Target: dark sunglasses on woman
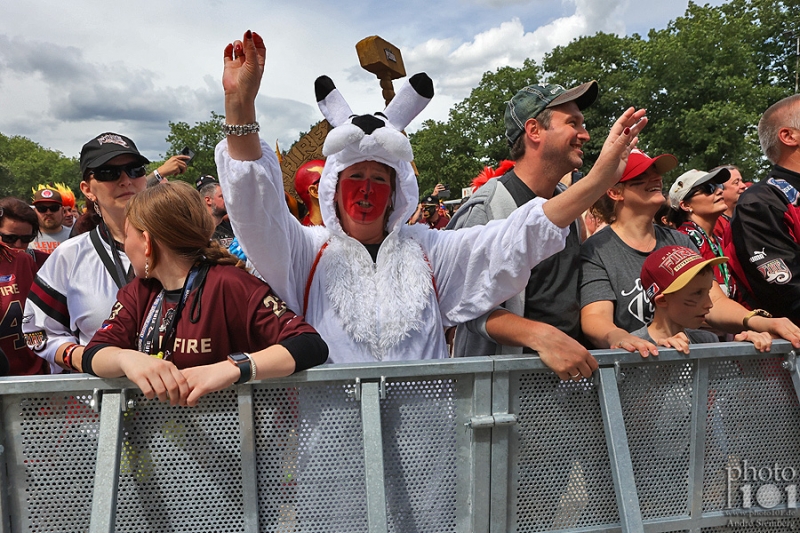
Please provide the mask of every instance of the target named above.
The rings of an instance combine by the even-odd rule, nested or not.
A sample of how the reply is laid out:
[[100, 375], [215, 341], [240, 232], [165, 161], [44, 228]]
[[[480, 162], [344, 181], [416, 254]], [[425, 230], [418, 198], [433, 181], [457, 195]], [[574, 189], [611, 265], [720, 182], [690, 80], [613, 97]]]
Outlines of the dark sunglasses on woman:
[[705, 195], [713, 195], [717, 189], [722, 187], [722, 185], [709, 181], [693, 188], [687, 196], [689, 198], [701, 193]]
[[23, 243], [27, 244], [31, 242], [35, 239], [36, 235], [35, 234], [25, 235], [10, 234], [0, 233], [0, 238], [3, 243], [10, 245], [16, 243], [18, 239]]
[[121, 166], [109, 166], [97, 168], [90, 171], [92, 176], [98, 181], [103, 182], [110, 182], [118, 180], [123, 172], [130, 178], [133, 179], [144, 177], [146, 174], [146, 167], [137, 163]]

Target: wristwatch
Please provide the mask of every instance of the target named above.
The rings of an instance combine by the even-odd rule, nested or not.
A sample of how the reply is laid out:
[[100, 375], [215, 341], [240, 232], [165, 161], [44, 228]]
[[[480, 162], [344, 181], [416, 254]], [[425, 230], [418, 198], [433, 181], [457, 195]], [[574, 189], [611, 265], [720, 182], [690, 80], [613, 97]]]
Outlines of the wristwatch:
[[761, 316], [767, 318], [772, 318], [772, 315], [768, 312], [762, 309], [755, 309], [746, 315], [743, 319], [742, 323], [745, 330], [748, 329], [748, 324], [749, 320], [755, 316]]
[[228, 361], [238, 367], [240, 371], [240, 378], [233, 384], [242, 384], [251, 381], [255, 378], [255, 373], [256, 367], [249, 353], [238, 352], [228, 355]]

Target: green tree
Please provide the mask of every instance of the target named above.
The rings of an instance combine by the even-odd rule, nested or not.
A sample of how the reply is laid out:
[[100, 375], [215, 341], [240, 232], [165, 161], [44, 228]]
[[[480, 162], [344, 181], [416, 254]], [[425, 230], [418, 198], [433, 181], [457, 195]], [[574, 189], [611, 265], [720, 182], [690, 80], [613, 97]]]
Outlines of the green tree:
[[650, 31], [647, 45], [642, 47], [640, 61], [643, 66], [632, 104], [647, 107], [650, 121], [641, 140], [643, 148], [653, 153], [670, 152], [677, 156], [681, 164], [677, 173], [693, 168], [706, 169], [725, 163], [738, 164], [747, 178], [759, 177], [768, 164], [762, 156], [757, 139], [756, 125], [763, 111], [774, 102], [791, 93], [787, 51], [778, 44], [784, 29], [794, 24], [800, 14], [796, 7], [787, 7], [784, 3], [756, 0], [734, 0], [719, 7], [689, 5], [684, 16], [672, 21], [665, 30]]
[[216, 146], [224, 137], [222, 130], [225, 117], [212, 111], [210, 120], [196, 123], [192, 126], [185, 122], [169, 122], [170, 132], [165, 140], [170, 145], [168, 154], [162, 161], [154, 162], [150, 165], [151, 170], [173, 155], [179, 154], [186, 147], [190, 148], [195, 154], [192, 164], [188, 167], [187, 171], [177, 178], [193, 184], [199, 176], [207, 174], [217, 175], [216, 165], [214, 159], [214, 150]]
[[586, 125], [592, 135], [590, 141], [584, 145], [584, 163], [588, 169], [597, 158], [610, 128], [623, 111], [632, 104], [629, 99], [638, 76], [640, 66], [637, 57], [643, 44], [641, 38], [635, 34], [629, 37], [619, 37], [612, 34], [598, 33], [593, 36], [579, 38], [568, 45], [557, 47], [545, 56], [543, 62], [543, 70], [549, 83], [557, 83], [567, 88], [576, 86], [591, 80], [597, 80], [599, 88], [598, 99], [588, 108], [583, 111]]
[[506, 67], [484, 74], [478, 86], [471, 91], [470, 95], [451, 109], [447, 122], [426, 121], [419, 130], [410, 136], [415, 155], [415, 161], [420, 174], [420, 189], [423, 194], [432, 190], [436, 183], [447, 183], [455, 191], [470, 184], [473, 179], [485, 165], [496, 165], [498, 161], [508, 158], [509, 151], [504, 132], [504, 115], [506, 103], [522, 87], [537, 82], [540, 72], [534, 61], [528, 58], [520, 68]]
[[32, 189], [39, 184], [56, 183], [63, 183], [69, 187], [75, 192], [79, 193], [80, 174], [78, 158], [68, 158], [60, 152], [44, 148], [30, 139], [20, 136], [6, 136], [0, 133], [0, 197], [14, 196], [29, 202], [32, 197]]

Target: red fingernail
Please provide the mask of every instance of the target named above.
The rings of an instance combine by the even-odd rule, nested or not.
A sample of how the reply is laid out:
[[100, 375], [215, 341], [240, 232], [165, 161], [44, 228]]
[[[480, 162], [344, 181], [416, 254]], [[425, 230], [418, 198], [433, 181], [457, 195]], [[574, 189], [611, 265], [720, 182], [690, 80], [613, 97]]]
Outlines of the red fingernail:
[[630, 133], [630, 128], [626, 127], [623, 131], [624, 136], [625, 135], [629, 135]]
[[248, 30], [245, 35], [246, 39], [250, 39], [252, 38], [252, 34], [251, 30]]

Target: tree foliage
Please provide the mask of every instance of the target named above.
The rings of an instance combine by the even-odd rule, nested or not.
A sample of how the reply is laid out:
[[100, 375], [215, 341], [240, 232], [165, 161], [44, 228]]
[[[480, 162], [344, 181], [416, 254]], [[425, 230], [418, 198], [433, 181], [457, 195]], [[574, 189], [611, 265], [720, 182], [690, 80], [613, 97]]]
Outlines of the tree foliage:
[[69, 187], [75, 192], [79, 192], [80, 174], [78, 158], [70, 158], [57, 151], [47, 149], [27, 138], [20, 136], [14, 136], [10, 137], [0, 134], [0, 197], [14, 196], [28, 202], [32, 201], [32, 189], [39, 184], [58, 183], [63, 183]]
[[[186, 147], [190, 148], [195, 154], [193, 161], [184, 174], [175, 177], [193, 184], [202, 175], [210, 174], [216, 177], [217, 173], [214, 157], [214, 151], [216, 146], [224, 137], [222, 130], [224, 123], [225, 116], [211, 111], [211, 120], [198, 122], [191, 126], [185, 122], [169, 122], [170, 131], [165, 140], [170, 145], [168, 154], [164, 159], [180, 153]], [[150, 168], [155, 168], [164, 161], [151, 163]]]
[[415, 155], [415, 160], [420, 176], [420, 190], [423, 195], [431, 192], [436, 183], [446, 183], [455, 191], [468, 185], [484, 166], [508, 157], [508, 147], [504, 134], [503, 116], [506, 103], [521, 87], [538, 82], [539, 69], [533, 60], [527, 59], [521, 68], [503, 67], [494, 72], [485, 73], [477, 87], [471, 91], [470, 95], [451, 109], [448, 122], [426, 121], [420, 129], [410, 136]]
[[446, 122], [427, 121], [412, 137], [422, 189], [430, 189], [438, 180], [465, 186], [485, 164], [494, 166], [509, 154], [502, 137], [504, 104], [517, 90], [540, 79], [570, 87], [596, 78], [601, 90], [597, 101], [583, 112], [592, 138], [585, 148], [585, 171], [596, 159], [611, 124], [628, 106], [646, 107], [650, 121], [640, 138], [640, 147], [650, 154], [674, 153], [681, 165], [666, 178], [667, 185], [679, 174], [692, 168], [709, 169], [721, 164], [737, 164], [747, 179], [760, 178], [768, 164], [758, 146], [756, 125], [765, 108], [794, 91], [796, 61], [794, 31], [799, 31], [800, 3], [770, 0], [732, 0], [720, 6], [689, 4], [684, 15], [673, 20], [664, 30], [651, 30], [646, 39], [635, 34], [626, 38], [604, 33], [580, 38], [545, 55], [539, 70], [530, 59], [519, 69], [508, 67], [487, 73], [467, 98], [455, 106]]

